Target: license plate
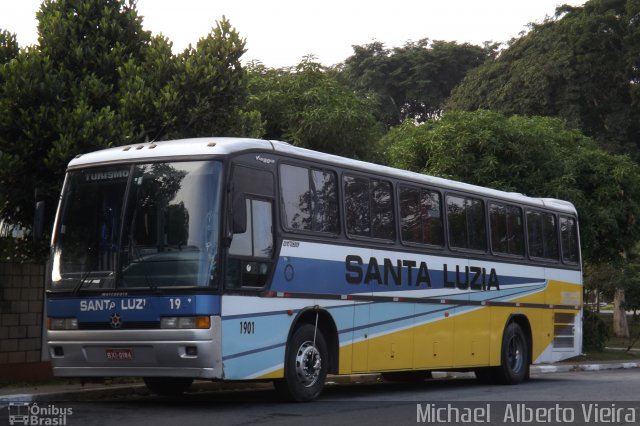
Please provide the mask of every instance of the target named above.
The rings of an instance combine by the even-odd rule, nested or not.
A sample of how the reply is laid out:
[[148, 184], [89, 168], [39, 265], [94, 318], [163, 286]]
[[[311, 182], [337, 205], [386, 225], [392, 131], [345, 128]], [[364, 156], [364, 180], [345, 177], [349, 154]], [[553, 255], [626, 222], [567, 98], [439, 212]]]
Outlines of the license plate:
[[119, 348], [112, 349], [106, 349], [106, 358], [109, 360], [133, 360], [133, 353], [131, 349]]

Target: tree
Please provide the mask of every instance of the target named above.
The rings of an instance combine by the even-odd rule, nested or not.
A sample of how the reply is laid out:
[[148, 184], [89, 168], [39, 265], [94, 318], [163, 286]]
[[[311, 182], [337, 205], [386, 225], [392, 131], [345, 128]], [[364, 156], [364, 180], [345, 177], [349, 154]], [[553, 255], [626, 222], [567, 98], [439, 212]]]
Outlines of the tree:
[[629, 153], [639, 159], [640, 123], [640, 23], [637, 17], [640, 10], [640, 3], [636, 0], [590, 0], [582, 7], [563, 6], [557, 9], [556, 18], [532, 25], [529, 33], [514, 41], [494, 59], [471, 71], [453, 92], [445, 107], [446, 110], [466, 110], [487, 109], [508, 114], [554, 116], [562, 118], [570, 128], [575, 128], [592, 137], [604, 148], [617, 153]]
[[243, 107], [247, 100], [247, 79], [246, 72], [239, 61], [245, 52], [245, 42], [224, 16], [209, 35], [199, 40], [195, 49], [190, 47], [180, 55], [178, 72], [173, 80], [176, 90], [180, 95], [180, 111], [176, 112], [180, 136], [185, 137], [225, 135], [232, 132], [238, 134], [241, 128]]
[[[625, 263], [625, 255], [640, 238], [640, 229], [636, 219], [640, 212], [640, 166], [626, 156], [610, 154], [599, 148], [594, 141], [575, 130], [568, 130], [560, 119], [539, 117], [506, 116], [492, 111], [446, 113], [441, 119], [418, 127], [409, 121], [396, 129], [392, 129], [384, 140], [394, 166], [504, 190], [521, 192], [532, 196], [553, 197], [569, 200], [575, 204], [581, 220], [580, 227], [583, 257], [588, 264], [614, 263], [619, 270]], [[614, 335], [628, 336], [624, 311], [624, 292], [616, 291], [614, 302]]]
[[[639, 0], [590, 0], [582, 7], [563, 6], [557, 9], [556, 18], [550, 19], [539, 25], [532, 25], [529, 34], [515, 41], [493, 61], [489, 61], [469, 74], [453, 92], [446, 109], [474, 110], [480, 108], [490, 109], [508, 114], [543, 115], [561, 117], [570, 127], [578, 129], [595, 139], [603, 148], [616, 153], [628, 153], [636, 160], [640, 159], [640, 24], [638, 18], [640, 7]], [[624, 291], [617, 291], [613, 302], [618, 321], [614, 322], [614, 335], [626, 334], [626, 316], [618, 313], [623, 311]]]
[[120, 70], [121, 84], [119, 94], [122, 115], [137, 126], [133, 141], [176, 139], [186, 137], [227, 135], [250, 136], [259, 136], [263, 129], [256, 112], [244, 109], [248, 99], [248, 76], [239, 59], [245, 53], [245, 42], [224, 16], [206, 37], [200, 39], [194, 49], [191, 45], [177, 56], [172, 54], [170, 41], [162, 36], [152, 38], [142, 60], [129, 60]]
[[299, 146], [354, 158], [372, 159], [375, 151], [375, 143], [381, 134], [381, 128], [373, 115], [371, 105], [364, 99], [355, 95], [351, 90], [342, 84], [325, 68], [311, 58], [307, 58], [294, 68], [269, 69], [260, 64], [254, 64], [250, 69], [251, 80], [249, 88], [251, 95], [250, 107], [260, 112], [264, 125], [264, 137], [268, 139], [281, 139]]
[[8, 62], [17, 56], [19, 52], [19, 46], [17, 42], [16, 35], [5, 30], [0, 30], [0, 64], [4, 64]]
[[[626, 311], [633, 311], [633, 321], [638, 321], [638, 310], [640, 310], [640, 244], [636, 244], [627, 254], [625, 263], [621, 271], [614, 275], [617, 282], [614, 288], [619, 291], [623, 292], [619, 314], [626, 316]], [[631, 349], [640, 339], [640, 333], [634, 336], [627, 334], [629, 338], [627, 346], [627, 350]]]
[[261, 127], [257, 113], [243, 109], [247, 94], [247, 76], [239, 60], [244, 51], [244, 41], [225, 18], [219, 22], [209, 35], [200, 40], [195, 49], [190, 47], [181, 54], [172, 55], [170, 42], [162, 37], [153, 37], [143, 27], [132, 0], [46, 0], [38, 13], [39, 45], [16, 51], [14, 37], [3, 32], [0, 41], [0, 54], [11, 59], [0, 64], [0, 218], [12, 224], [30, 227], [33, 220], [34, 198], [48, 200], [48, 230], [53, 222], [54, 209], [68, 162], [78, 154], [111, 146], [178, 137], [238, 134], [255, 135]]
[[[84, 0], [46, 0], [38, 13], [39, 46], [26, 48], [0, 68], [0, 179], [5, 201], [0, 208], [0, 216], [15, 224], [31, 225], [34, 196], [47, 199], [53, 204], [59, 191], [62, 175], [68, 161], [76, 154], [108, 146], [115, 141], [124, 140], [131, 127], [116, 115], [117, 103], [118, 67], [124, 63], [125, 58], [140, 57], [147, 44], [149, 35], [142, 30], [141, 21], [136, 12], [122, 1]], [[53, 216], [50, 208], [48, 218]]]
[[496, 45], [477, 46], [450, 42], [422, 39], [416, 42], [408, 42], [402, 47], [387, 49], [381, 42], [375, 42], [362, 46], [353, 46], [354, 54], [346, 59], [339, 72], [339, 79], [364, 96], [370, 97], [377, 105], [376, 117], [388, 127], [395, 126], [407, 119], [422, 122], [440, 115], [444, 101], [449, 97], [451, 91], [464, 77], [470, 70], [478, 66], [495, 54]]
[[410, 122], [390, 131], [384, 139], [392, 165], [398, 167], [508, 191], [516, 191], [532, 196], [566, 199], [574, 203], [579, 213], [583, 256], [586, 261], [593, 263], [611, 262], [623, 264], [622, 253], [632, 248], [640, 236], [640, 229], [636, 220], [640, 212], [640, 167], [626, 156], [610, 154], [599, 148], [594, 141], [575, 130], [567, 129], [561, 120], [555, 118], [511, 116], [486, 111], [445, 113], [441, 119], [418, 126]]

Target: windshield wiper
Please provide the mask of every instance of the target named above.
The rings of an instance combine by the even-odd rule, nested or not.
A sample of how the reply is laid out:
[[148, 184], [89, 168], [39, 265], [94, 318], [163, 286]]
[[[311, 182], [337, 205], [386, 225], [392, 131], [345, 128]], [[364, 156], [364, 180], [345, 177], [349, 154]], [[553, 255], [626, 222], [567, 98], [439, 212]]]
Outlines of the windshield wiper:
[[91, 270], [86, 270], [88, 271], [84, 272], [77, 284], [74, 287], [71, 293], [72, 296], [77, 296], [82, 288], [90, 280], [87, 280], [87, 279], [91, 272]]
[[107, 270], [88, 270], [82, 274], [77, 283], [73, 288], [71, 294], [75, 296], [84, 288], [86, 284], [98, 284], [93, 289], [103, 289], [106, 285], [108, 289], [114, 287], [108, 284], [114, 280], [113, 275], [113, 271]]

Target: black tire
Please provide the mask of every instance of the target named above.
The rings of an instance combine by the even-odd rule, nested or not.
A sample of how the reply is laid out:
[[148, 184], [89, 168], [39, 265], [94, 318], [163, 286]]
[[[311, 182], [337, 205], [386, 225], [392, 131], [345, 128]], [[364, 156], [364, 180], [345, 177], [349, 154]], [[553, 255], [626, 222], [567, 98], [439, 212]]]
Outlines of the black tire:
[[529, 357], [529, 346], [528, 341], [521, 327], [516, 322], [511, 322], [506, 327], [503, 335], [501, 351], [501, 365], [495, 369], [494, 374], [495, 380], [499, 383], [509, 385], [517, 384], [522, 382], [528, 377], [530, 360]]
[[[287, 347], [287, 352], [285, 356], [284, 379], [278, 380], [274, 382], [276, 389], [285, 400], [301, 402], [311, 401], [319, 396], [324, 387], [328, 369], [328, 351], [324, 337], [320, 329], [315, 330], [315, 326], [308, 324], [304, 324], [296, 329]], [[315, 332], [315, 349], [313, 343], [314, 337]]]
[[381, 373], [382, 378], [386, 381], [392, 382], [411, 383], [422, 383], [427, 379], [431, 379], [432, 375], [431, 371], [419, 370], [417, 371], [409, 371], [387, 372]]
[[190, 387], [193, 382], [193, 379], [189, 378], [157, 377], [145, 377], [143, 379], [147, 388], [148, 388], [151, 393], [162, 396], [177, 396], [181, 395]]
[[474, 370], [475, 375], [478, 381], [483, 384], [491, 384], [495, 383], [495, 368], [489, 367], [479, 368]]

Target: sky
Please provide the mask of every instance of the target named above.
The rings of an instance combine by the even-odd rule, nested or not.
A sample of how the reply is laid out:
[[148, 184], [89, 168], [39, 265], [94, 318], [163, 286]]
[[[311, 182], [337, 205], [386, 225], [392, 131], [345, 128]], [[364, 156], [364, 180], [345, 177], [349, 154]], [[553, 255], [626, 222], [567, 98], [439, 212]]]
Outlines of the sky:
[[[353, 53], [352, 45], [363, 45], [376, 40], [388, 47], [402, 46], [408, 41], [416, 41], [424, 38], [482, 45], [484, 41], [505, 42], [527, 30], [527, 23], [541, 22], [548, 16], [554, 16], [556, 6], [561, 4], [582, 5], [586, 0], [342, 0], [156, 0], [137, 0], [137, 9], [143, 20], [143, 27], [156, 35], [161, 33], [173, 42], [173, 53], [179, 53], [190, 44], [195, 45], [199, 39], [207, 35], [222, 16], [226, 16], [246, 42], [247, 51], [243, 57], [243, 61], [257, 60], [269, 67], [295, 66], [306, 55], [314, 55], [323, 65], [333, 65], [343, 61]], [[16, 34], [19, 45], [23, 47], [37, 43], [37, 22], [35, 16], [42, 0], [0, 0], [0, 28]]]

